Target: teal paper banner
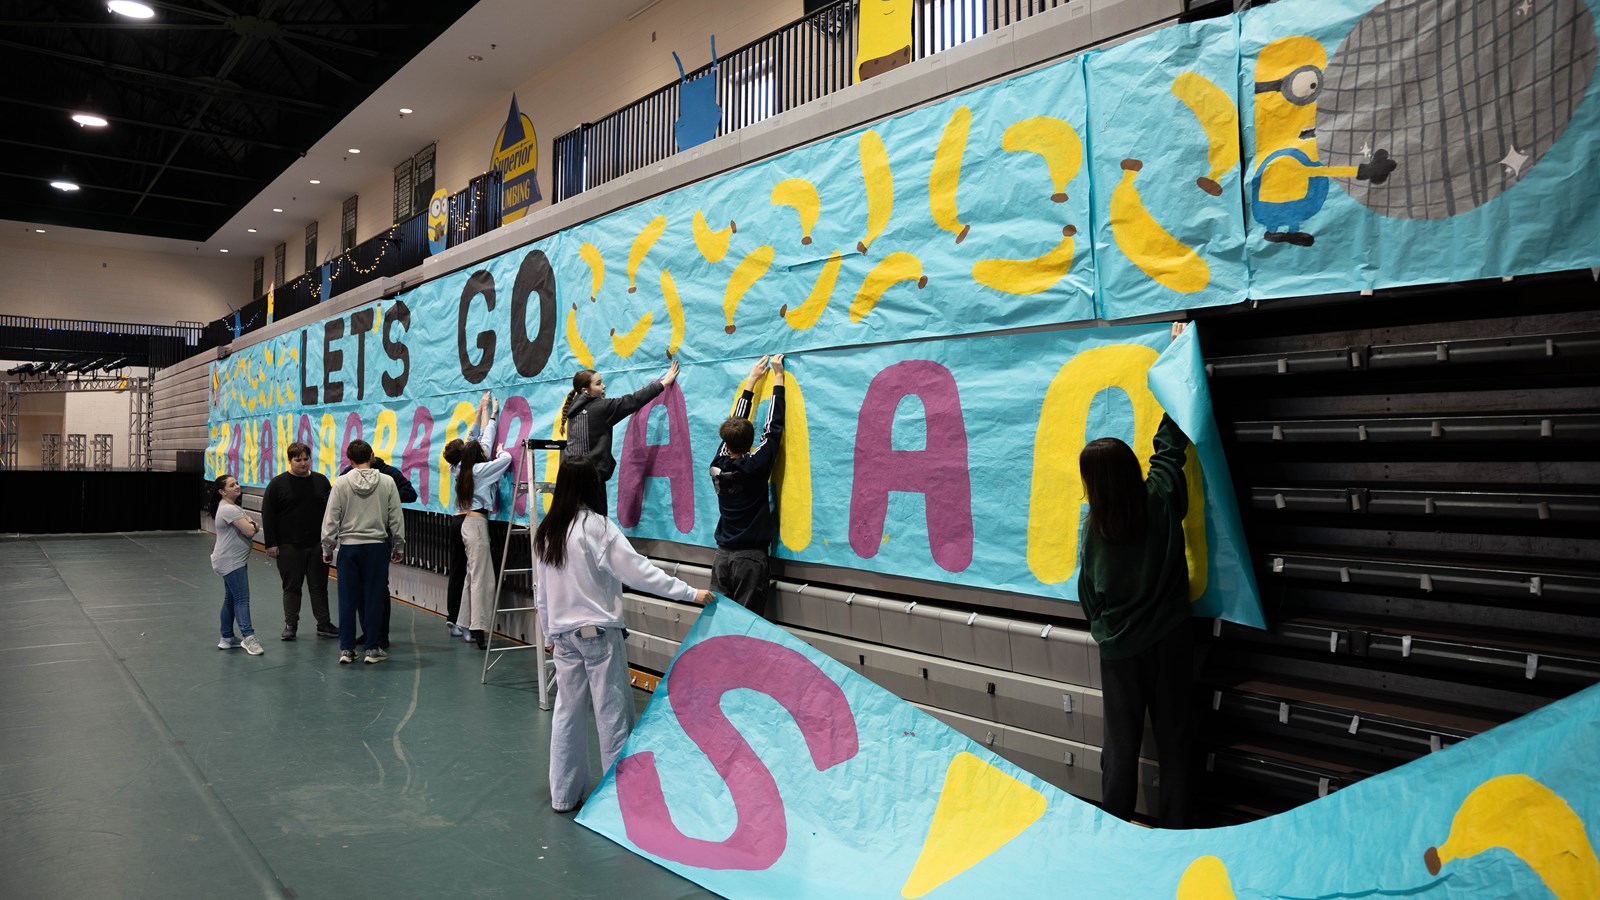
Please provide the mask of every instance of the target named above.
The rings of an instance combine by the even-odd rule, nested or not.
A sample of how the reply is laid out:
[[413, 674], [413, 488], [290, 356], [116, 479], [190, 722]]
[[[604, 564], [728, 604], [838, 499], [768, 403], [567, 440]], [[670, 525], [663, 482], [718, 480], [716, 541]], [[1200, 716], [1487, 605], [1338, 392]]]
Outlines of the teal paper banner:
[[1600, 744], [1600, 685], [1509, 724], [1277, 816], [1225, 829], [1153, 831], [1121, 822], [1017, 767], [736, 604], [720, 599], [699, 616], [611, 772], [583, 806], [577, 822], [726, 898], [831, 898], [1160, 897], [1194, 900], [1400, 896], [1415, 898], [1590, 898], [1600, 895], [1600, 790], [1593, 776], [1592, 748]]

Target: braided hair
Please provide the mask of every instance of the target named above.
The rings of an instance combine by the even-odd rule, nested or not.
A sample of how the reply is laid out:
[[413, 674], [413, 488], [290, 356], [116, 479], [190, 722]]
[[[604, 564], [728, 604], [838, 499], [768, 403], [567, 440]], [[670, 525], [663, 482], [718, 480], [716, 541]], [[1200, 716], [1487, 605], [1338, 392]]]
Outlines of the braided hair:
[[566, 435], [568, 418], [573, 405], [578, 396], [587, 390], [593, 381], [596, 371], [591, 369], [582, 369], [574, 374], [572, 381], [572, 387], [563, 405], [561, 417], [561, 433]]

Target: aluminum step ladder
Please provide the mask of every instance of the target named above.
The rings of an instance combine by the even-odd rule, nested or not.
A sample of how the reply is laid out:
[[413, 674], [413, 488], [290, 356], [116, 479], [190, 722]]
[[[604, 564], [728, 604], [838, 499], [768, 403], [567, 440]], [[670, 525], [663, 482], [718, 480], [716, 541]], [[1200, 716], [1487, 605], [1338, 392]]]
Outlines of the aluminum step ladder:
[[[555, 685], [553, 662], [546, 656], [541, 624], [538, 620], [535, 606], [501, 607], [508, 575], [533, 575], [533, 538], [537, 521], [542, 511], [542, 495], [554, 493], [554, 483], [534, 480], [534, 453], [541, 451], [562, 451], [566, 445], [566, 440], [527, 439], [522, 442], [521, 456], [510, 507], [511, 513], [502, 549], [502, 567], [497, 582], [488, 629], [481, 682], [486, 684], [489, 671], [497, 663], [500, 653], [534, 650], [536, 662], [538, 704], [541, 711], [553, 708], [551, 698]], [[499, 647], [495, 646], [495, 627], [500, 613], [519, 613], [534, 612], [534, 624], [531, 644], [510, 643]], [[513, 541], [519, 534], [527, 537], [530, 554], [530, 566], [526, 568], [510, 568], [506, 566]], [[517, 505], [524, 497], [529, 499], [527, 523], [517, 523], [515, 512]]]

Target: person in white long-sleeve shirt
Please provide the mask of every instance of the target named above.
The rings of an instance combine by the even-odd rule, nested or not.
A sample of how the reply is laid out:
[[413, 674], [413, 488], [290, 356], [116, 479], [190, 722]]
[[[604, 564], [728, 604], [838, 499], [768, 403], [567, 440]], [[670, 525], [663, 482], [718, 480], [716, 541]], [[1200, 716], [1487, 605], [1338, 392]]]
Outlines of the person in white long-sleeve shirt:
[[593, 706], [604, 772], [610, 769], [633, 727], [635, 715], [624, 642], [623, 585], [671, 599], [705, 605], [715, 598], [710, 591], [698, 590], [660, 570], [633, 548], [614, 523], [594, 510], [604, 508], [604, 489], [593, 464], [585, 459], [567, 459], [560, 468], [550, 510], [538, 526], [534, 539], [537, 615], [556, 669], [557, 697], [553, 718], [550, 757], [551, 806], [559, 813], [577, 809], [589, 787], [586, 707]]
[[461, 535], [467, 562], [462, 604], [455, 621], [464, 639], [475, 642], [480, 650], [486, 647], [487, 629], [494, 625], [490, 621], [494, 571], [488, 520], [496, 508], [499, 479], [511, 468], [513, 458], [503, 447], [495, 452], [497, 403], [490, 392], [485, 392], [478, 407], [478, 415], [462, 449], [459, 465], [451, 466], [457, 492], [458, 508], [463, 516]]

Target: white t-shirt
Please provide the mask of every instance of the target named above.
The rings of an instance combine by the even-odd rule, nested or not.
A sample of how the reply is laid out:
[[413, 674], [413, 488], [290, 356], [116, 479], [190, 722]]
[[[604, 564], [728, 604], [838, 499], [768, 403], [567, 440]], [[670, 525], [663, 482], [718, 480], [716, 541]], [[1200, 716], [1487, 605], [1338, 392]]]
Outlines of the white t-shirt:
[[247, 513], [240, 507], [225, 501], [219, 505], [215, 518], [216, 541], [211, 558], [213, 569], [218, 575], [226, 575], [246, 565], [252, 549], [252, 542], [239, 531], [235, 523]]

